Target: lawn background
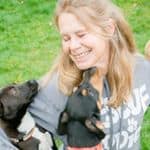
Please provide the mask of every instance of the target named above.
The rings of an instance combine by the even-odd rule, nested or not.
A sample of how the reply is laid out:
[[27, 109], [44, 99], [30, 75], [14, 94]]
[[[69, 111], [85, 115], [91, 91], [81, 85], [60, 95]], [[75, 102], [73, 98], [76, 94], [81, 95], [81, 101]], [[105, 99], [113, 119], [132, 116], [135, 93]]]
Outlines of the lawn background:
[[[49, 70], [52, 64], [54, 59], [57, 55], [59, 51], [60, 47], [60, 41], [59, 34], [56, 29], [53, 22], [53, 18], [52, 18], [56, 0], [0, 0], [0, 88], [8, 84], [8, 83], [17, 82], [22, 82], [29, 79], [37, 79]], [[137, 46], [140, 52], [143, 53], [145, 44], [150, 38], [150, 0], [114, 0], [115, 3], [123, 9], [124, 13], [132, 28], [136, 40]], [[142, 147], [143, 150], [150, 150], [149, 146], [150, 144], [150, 120], [149, 122], [150, 114], [150, 109], [145, 114], [141, 137]]]

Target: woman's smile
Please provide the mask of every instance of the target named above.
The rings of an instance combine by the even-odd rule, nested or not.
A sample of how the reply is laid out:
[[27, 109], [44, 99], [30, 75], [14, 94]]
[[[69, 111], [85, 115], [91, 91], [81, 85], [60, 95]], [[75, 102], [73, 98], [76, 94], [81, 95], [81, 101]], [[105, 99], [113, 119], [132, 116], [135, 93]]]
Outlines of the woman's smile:
[[59, 28], [62, 38], [62, 44], [63, 52], [67, 54], [68, 54], [71, 59], [79, 69], [83, 70], [94, 66], [99, 67], [102, 69], [106, 70], [108, 62], [109, 56], [109, 52], [108, 41], [100, 36], [98, 36], [96, 32], [93, 32], [98, 28], [95, 26], [93, 26], [94, 30], [92, 31], [87, 29], [87, 27], [80, 22], [73, 14], [69, 13], [62, 13], [59, 18]]
[[91, 50], [87, 50], [80, 53], [76, 54], [71, 54], [71, 57], [75, 59], [75, 61], [80, 62], [86, 61], [87, 57], [89, 57], [90, 53], [91, 55]]

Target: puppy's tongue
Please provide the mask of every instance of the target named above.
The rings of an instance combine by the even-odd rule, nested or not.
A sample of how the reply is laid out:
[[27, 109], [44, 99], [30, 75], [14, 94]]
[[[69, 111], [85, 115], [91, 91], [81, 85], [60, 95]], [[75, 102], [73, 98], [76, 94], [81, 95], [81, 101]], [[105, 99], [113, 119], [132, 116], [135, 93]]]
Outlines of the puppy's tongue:
[[31, 131], [31, 129], [35, 127], [35, 122], [30, 113], [28, 112], [26, 112], [26, 113], [23, 118], [22, 117], [21, 123], [18, 127], [17, 129], [19, 130], [17, 131], [27, 134]]

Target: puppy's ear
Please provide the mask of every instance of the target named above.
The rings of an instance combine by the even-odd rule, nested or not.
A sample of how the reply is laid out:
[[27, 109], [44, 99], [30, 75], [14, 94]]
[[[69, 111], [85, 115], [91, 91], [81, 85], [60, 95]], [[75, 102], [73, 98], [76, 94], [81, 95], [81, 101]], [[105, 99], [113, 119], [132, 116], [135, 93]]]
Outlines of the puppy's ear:
[[3, 108], [4, 110], [2, 103], [0, 101], [0, 117], [4, 116], [3, 115], [3, 110], [4, 112]]

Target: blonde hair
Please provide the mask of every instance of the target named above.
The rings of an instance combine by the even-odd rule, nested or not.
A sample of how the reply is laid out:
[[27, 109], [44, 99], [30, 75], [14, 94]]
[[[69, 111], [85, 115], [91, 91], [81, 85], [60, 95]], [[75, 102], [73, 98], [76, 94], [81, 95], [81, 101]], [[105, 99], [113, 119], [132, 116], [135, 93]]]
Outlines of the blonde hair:
[[150, 59], [150, 40], [146, 43], [145, 48], [145, 56], [149, 61]]
[[[118, 107], [124, 101], [128, 99], [126, 98], [130, 95], [132, 86], [132, 76], [133, 54], [135, 51], [135, 45], [132, 33], [124, 17], [118, 7], [114, 5], [111, 1], [105, 0], [59, 0], [56, 9], [56, 13], [55, 17], [56, 23], [59, 29], [58, 20], [61, 13], [66, 12], [74, 14], [85, 26], [92, 30], [91, 25], [97, 25], [100, 29], [99, 35], [100, 34], [105, 38], [109, 39], [110, 53], [110, 59], [107, 77], [110, 86], [111, 94], [109, 104], [113, 107]], [[62, 92], [68, 95], [72, 93], [73, 87], [81, 82], [82, 71], [79, 70], [74, 64], [71, 59], [62, 52], [61, 51], [59, 62], [57, 66], [59, 74], [59, 86]], [[110, 18], [114, 21], [115, 27], [115, 32], [112, 36], [108, 33], [106, 29], [108, 25], [108, 21]]]

